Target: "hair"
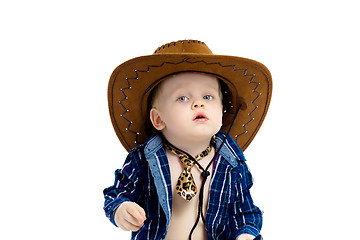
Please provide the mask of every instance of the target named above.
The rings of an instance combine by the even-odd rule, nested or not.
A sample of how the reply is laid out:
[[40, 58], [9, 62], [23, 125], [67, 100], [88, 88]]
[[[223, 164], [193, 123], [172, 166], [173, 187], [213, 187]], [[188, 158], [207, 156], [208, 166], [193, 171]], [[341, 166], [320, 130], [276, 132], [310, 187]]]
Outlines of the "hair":
[[[163, 79], [163, 81], [159, 83], [159, 84], [155, 86], [153, 90], [150, 92], [149, 96], [148, 100], [149, 99], [148, 103], [149, 109], [148, 108], [149, 112], [154, 106], [158, 96], [159, 96], [160, 91], [160, 87], [164, 81]], [[165, 80], [168, 79], [167, 77]]]

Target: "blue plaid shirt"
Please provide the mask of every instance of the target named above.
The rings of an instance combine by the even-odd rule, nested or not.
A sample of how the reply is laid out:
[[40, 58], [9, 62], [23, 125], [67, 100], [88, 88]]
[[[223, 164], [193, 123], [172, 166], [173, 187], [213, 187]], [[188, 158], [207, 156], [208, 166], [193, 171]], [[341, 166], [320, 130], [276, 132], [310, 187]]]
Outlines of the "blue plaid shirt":
[[[147, 239], [156, 240], [165, 239], [171, 216], [172, 196], [170, 171], [166, 153], [160, 135], [154, 135], [144, 144], [131, 150], [121, 170], [115, 171], [115, 181], [114, 185], [104, 190], [105, 201], [104, 208], [106, 215], [115, 226], [114, 215], [115, 211], [120, 204], [126, 201], [134, 201], [144, 208], [147, 218], [142, 228], [138, 231], [132, 233], [132, 239]], [[240, 234], [247, 233], [255, 236], [259, 235], [262, 224], [262, 214], [259, 208], [254, 205], [249, 190], [252, 185], [252, 176], [245, 162], [244, 155], [234, 140], [229, 135], [214, 161], [213, 174], [211, 178], [209, 200], [205, 225], [209, 239], [236, 239]], [[217, 137], [216, 148], [218, 149], [225, 137], [224, 132], [218, 132]]]

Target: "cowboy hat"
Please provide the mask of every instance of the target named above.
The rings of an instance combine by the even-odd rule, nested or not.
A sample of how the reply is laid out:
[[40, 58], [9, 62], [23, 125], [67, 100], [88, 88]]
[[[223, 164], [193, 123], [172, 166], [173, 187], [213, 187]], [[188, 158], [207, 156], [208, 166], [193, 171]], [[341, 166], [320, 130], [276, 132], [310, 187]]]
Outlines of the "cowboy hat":
[[147, 127], [149, 120], [149, 96], [154, 87], [169, 76], [180, 72], [197, 72], [211, 74], [219, 78], [222, 84], [224, 110], [222, 131], [226, 131], [233, 119], [237, 109], [241, 107], [230, 133], [243, 151], [248, 147], [258, 131], [264, 119], [268, 109], [271, 97], [272, 87], [271, 75], [268, 69], [262, 64], [253, 60], [234, 56], [214, 55], [204, 42], [193, 40], [183, 40], [166, 44], [156, 49], [152, 55], [143, 56], [131, 59], [118, 66], [111, 75], [108, 87], [108, 102], [111, 119], [115, 131], [123, 146], [129, 151], [145, 142], [152, 134]]

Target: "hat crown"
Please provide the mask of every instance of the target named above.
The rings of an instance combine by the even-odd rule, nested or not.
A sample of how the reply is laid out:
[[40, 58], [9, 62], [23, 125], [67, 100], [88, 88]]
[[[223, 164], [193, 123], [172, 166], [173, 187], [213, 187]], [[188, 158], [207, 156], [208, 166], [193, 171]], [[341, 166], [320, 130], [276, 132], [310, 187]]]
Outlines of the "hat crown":
[[179, 41], [173, 42], [165, 44], [159, 47], [155, 50], [154, 54], [213, 54], [210, 49], [209, 49], [205, 43], [197, 40], [181, 40]]

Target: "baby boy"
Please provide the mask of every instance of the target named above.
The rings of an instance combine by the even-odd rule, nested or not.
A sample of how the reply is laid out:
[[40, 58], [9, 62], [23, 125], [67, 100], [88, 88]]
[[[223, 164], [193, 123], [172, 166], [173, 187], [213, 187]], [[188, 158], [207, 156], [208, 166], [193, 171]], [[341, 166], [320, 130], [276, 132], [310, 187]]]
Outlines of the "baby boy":
[[[191, 62], [182, 54], [176, 53], [176, 48], [174, 52], [157, 54], [165, 59], [161, 65], [148, 65], [147, 70], [135, 70], [136, 78], [126, 78], [127, 86], [120, 88], [123, 99], [117, 102], [124, 109], [119, 120], [112, 116], [113, 124], [120, 130], [121, 121], [126, 121], [127, 125], [123, 133], [117, 133], [124, 146], [131, 149], [122, 169], [115, 172], [115, 184], [104, 190], [105, 200], [105, 211], [109, 219], [117, 226], [125, 230], [132, 231], [132, 239], [165, 239], [169, 240], [196, 239], [226, 239], [251, 240], [259, 235], [262, 224], [262, 213], [253, 203], [249, 190], [252, 185], [252, 177], [245, 162], [245, 158], [238, 144], [232, 136], [221, 131], [226, 124], [229, 132], [239, 124], [235, 122], [239, 111], [248, 109], [248, 104], [244, 94], [240, 97], [238, 91], [225, 81], [229, 79], [208, 70], [204, 71], [204, 66], [180, 66], [188, 63], [195, 64], [199, 62]], [[147, 128], [145, 119], [135, 132], [135, 121], [139, 120], [129, 112], [141, 112], [145, 109], [154, 131], [144, 143], [138, 143], [142, 129]], [[132, 83], [139, 80], [142, 72], [146, 75], [154, 68], [161, 68], [169, 64], [172, 60], [170, 74], [147, 77], [147, 86], [138, 85]], [[205, 45], [201, 42], [179, 42], [168, 44], [167, 49], [177, 45], [190, 52], [205, 59], [209, 53], [198, 53], [197, 44]], [[113, 90], [118, 74], [109, 81], [109, 102], [113, 102]], [[137, 86], [140, 96], [131, 98], [139, 105], [125, 104]], [[128, 132], [134, 132], [136, 147], [129, 147]], [[241, 126], [247, 135], [246, 127], [255, 121], [250, 119]], [[183, 63], [171, 59], [174, 55], [182, 59]], [[109, 103], [110, 113], [115, 112], [116, 108]], [[200, 64], [205, 65], [207, 60], [203, 60]], [[231, 117], [225, 116], [229, 111]], [[219, 67], [214, 65], [212, 69]]]

